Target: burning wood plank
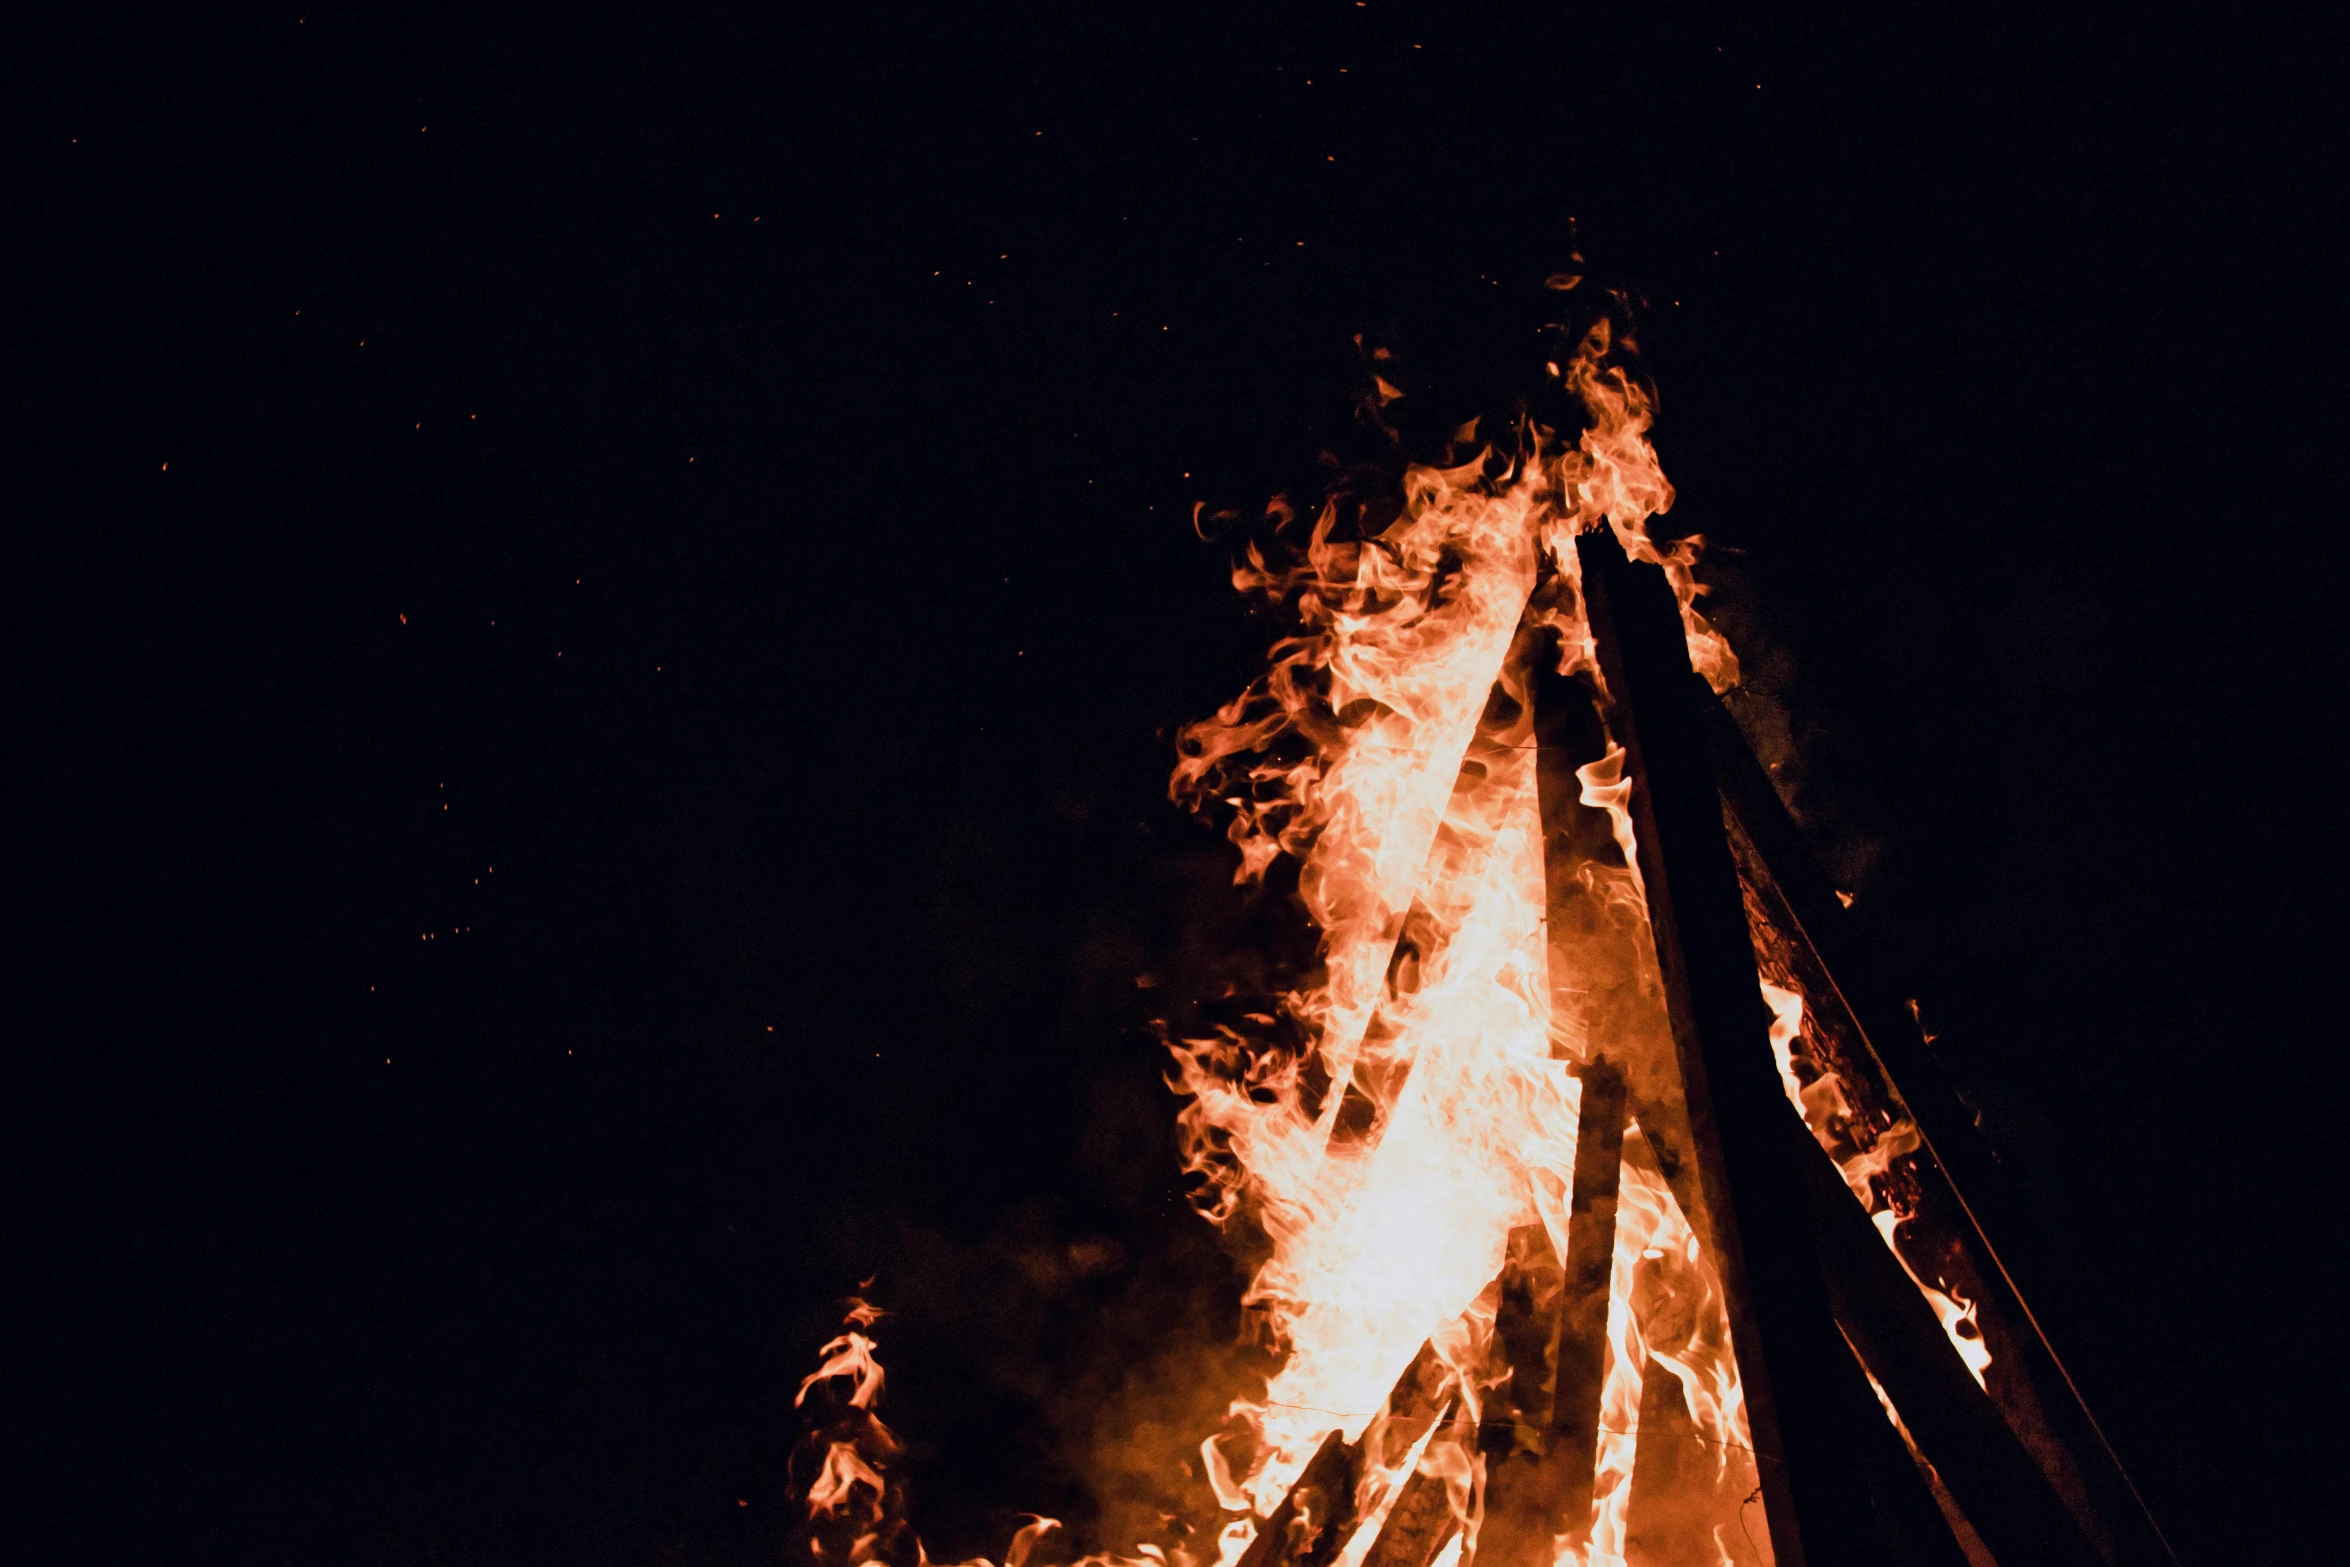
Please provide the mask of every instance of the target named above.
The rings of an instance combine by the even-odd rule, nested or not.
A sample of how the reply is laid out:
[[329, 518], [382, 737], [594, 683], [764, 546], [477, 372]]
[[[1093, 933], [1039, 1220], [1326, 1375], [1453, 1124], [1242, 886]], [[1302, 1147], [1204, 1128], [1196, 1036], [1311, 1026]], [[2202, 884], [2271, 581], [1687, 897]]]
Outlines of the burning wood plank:
[[1477, 1539], [1477, 1559], [1485, 1567], [1547, 1567], [1554, 1530], [1550, 1504], [1556, 1478], [1549, 1448], [1551, 1372], [1548, 1364], [1565, 1276], [1541, 1223], [1512, 1230], [1507, 1260], [1501, 1274], [1493, 1338], [1506, 1360], [1506, 1377], [1485, 1391], [1477, 1441], [1485, 1463], [1484, 1508]]
[[[1429, 1567], [1460, 1527], [1460, 1519], [1452, 1506], [1451, 1483], [1425, 1459], [1404, 1481], [1364, 1560], [1363, 1567]], [[1464, 1443], [1474, 1434], [1465, 1421], [1455, 1420], [1457, 1440]]]
[[1365, 1431], [1359, 1445], [1380, 1468], [1394, 1468], [1433, 1429], [1445, 1409], [1455, 1380], [1432, 1341], [1424, 1342], [1395, 1385], [1381, 1415]]
[[1714, 1466], [1705, 1452], [1680, 1379], [1659, 1360], [1652, 1359], [1643, 1379], [1635, 1459], [1628, 1505], [1626, 1559], [1631, 1567], [1680, 1567], [1684, 1563], [1704, 1560], [1714, 1544], [1710, 1524]]
[[1342, 1547], [1355, 1522], [1355, 1494], [1359, 1473], [1360, 1452], [1345, 1441], [1341, 1430], [1331, 1430], [1281, 1502], [1265, 1520], [1240, 1560], [1237, 1567], [1325, 1567]]
[[[1323, 1057], [1333, 1051], [1329, 1041], [1312, 1063], [1325, 1079], [1300, 1104], [1315, 1120], [1328, 1122], [1328, 1146], [1338, 1149], [1376, 1144], [1386, 1114], [1400, 1095], [1411, 1070], [1411, 1058], [1389, 1059], [1378, 1047], [1393, 1037], [1398, 1009], [1406, 1005], [1429, 967], [1439, 960], [1454, 931], [1429, 903], [1428, 884], [1444, 875], [1447, 864], [1474, 855], [1471, 841], [1481, 832], [1476, 806], [1480, 785], [1523, 744], [1527, 713], [1511, 689], [1525, 678], [1529, 653], [1543, 641], [1531, 619], [1522, 619], [1498, 680], [1493, 684], [1464, 752], [1416, 890], [1390, 939], [1380, 999], [1351, 1049], [1340, 1043], [1335, 1050], [1346, 1058], [1334, 1075]], [[1325, 1097], [1334, 1087], [1340, 1098], [1334, 1107]]]
[[1623, 1075], [1602, 1056], [1580, 1073], [1583, 1090], [1570, 1204], [1568, 1252], [1555, 1341], [1551, 1447], [1553, 1531], [1578, 1542], [1587, 1534], [1591, 1517], [1600, 1436], [1611, 1283], [1615, 1258], [1617, 1209], [1627, 1105]]
[[2000, 1560], [2049, 1564], [2053, 1567], [2098, 1567], [2102, 1559], [1986, 1394], [1975, 1384], [1922, 1297], [1855, 1204], [1828, 1157], [1806, 1133], [1789, 1132], [1799, 1146], [1833, 1309], [1853, 1348], [1977, 1532]]
[[1342, 1430], [1331, 1430], [1276, 1509], [1265, 1520], [1236, 1567], [1324, 1567], [1341, 1549], [1359, 1521], [1359, 1489], [1367, 1470], [1399, 1465], [1434, 1428], [1447, 1406], [1453, 1378], [1431, 1342], [1423, 1344], [1397, 1381], [1386, 1404], [1356, 1443], [1345, 1443]]
[[1774, 925], [1818, 980], [1805, 986], [1809, 1003], [1831, 1016], [1847, 1018], [1866, 1062], [1924, 1145], [1911, 1160], [1920, 1206], [1960, 1255], [1994, 1359], [1984, 1386], [2100, 1553], [2136, 1567], [2176, 1567], [2169, 1545], [2068, 1375], [2023, 1292], [2018, 1275], [2040, 1277], [2049, 1271], [2044, 1240], [2004, 1169], [1996, 1162], [1909, 1013], [1885, 977], [1728, 710], [1717, 700], [1704, 704], [1715, 767], [1742, 867], [1760, 889]]
[[1867, 1391], [1830, 1318], [1799, 1172], [1784, 1134], [1785, 1113], [1770, 1051], [1750, 940], [1677, 603], [1660, 569], [1631, 563], [1610, 529], [1577, 540], [1582, 585], [1609, 697], [1612, 729], [1627, 755], [1639, 866], [1694, 1136], [1698, 1169], [1730, 1307], [1733, 1339], [1762, 1478], [1774, 1554], [1781, 1567], [1857, 1567], [1878, 1557], [1860, 1452]]

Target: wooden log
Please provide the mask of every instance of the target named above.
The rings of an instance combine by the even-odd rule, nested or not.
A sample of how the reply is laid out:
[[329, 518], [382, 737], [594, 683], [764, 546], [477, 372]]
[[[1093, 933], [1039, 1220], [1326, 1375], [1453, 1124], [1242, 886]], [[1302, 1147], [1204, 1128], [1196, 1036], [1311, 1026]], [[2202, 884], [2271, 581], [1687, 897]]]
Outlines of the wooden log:
[[1459, 1528], [1459, 1521], [1452, 1509], [1447, 1484], [1441, 1477], [1417, 1470], [1406, 1479], [1396, 1501], [1366, 1557], [1363, 1567], [1427, 1567]]
[[1830, 1316], [1800, 1173], [1784, 1131], [1787, 1113], [1771, 1053], [1750, 935], [1727, 839], [1697, 682], [1689, 663], [1679, 608], [1659, 566], [1629, 562], [1605, 527], [1578, 540], [1582, 587], [1610, 702], [1609, 727], [1627, 754], [1636, 847], [1688, 1107], [1700, 1187], [1709, 1214], [1764, 1494], [1774, 1555], [1780, 1567], [1862, 1567], [1882, 1559], [1861, 1457], [1862, 1420], [1877, 1420], [1868, 1391]]
[[1549, 1448], [1551, 1355], [1563, 1275], [1544, 1226], [1538, 1223], [1513, 1229], [1502, 1274], [1493, 1335], [1510, 1368], [1508, 1378], [1485, 1393], [1477, 1441], [1485, 1464], [1484, 1502], [1477, 1540], [1477, 1567], [1550, 1567], [1554, 1478]]
[[[1973, 1567], [1929, 1481], [1901, 1435], [1877, 1405], [1861, 1438], [1870, 1502], [1887, 1567]], [[2015, 1567], [2038, 1567], [2038, 1558], [2012, 1557]]]
[[1280, 1504], [1268, 1516], [1241, 1558], [1238, 1567], [1327, 1567], [1351, 1533], [1355, 1518], [1355, 1490], [1359, 1474], [1356, 1451], [1345, 1441], [1341, 1429], [1330, 1432]]
[[2051, 1481], [2072, 1495], [2075, 1514], [2106, 1556], [2125, 1567], [2178, 1567], [2163, 1533], [2065, 1368], [2025, 1292], [2025, 1281], [2052, 1277], [2046, 1241], [2013, 1182], [1992, 1155], [1895, 988], [1811, 853], [1797, 825], [1727, 709], [1709, 694], [1704, 717], [1723, 800], [1797, 928], [1789, 933], [1808, 944], [1885, 1078], [1908, 1109], [1935, 1168], [1926, 1175], [1939, 1181], [1990, 1298], [1984, 1308], [2013, 1330], [2002, 1336], [2020, 1353], [2029, 1406], [2008, 1411], [2011, 1424], [2051, 1431], [2069, 1462], [2037, 1461]]
[[1713, 1543], [1703, 1501], [1711, 1469], [1678, 1375], [1653, 1359], [1644, 1378], [1626, 1519], [1626, 1559], [1631, 1567], [1682, 1567], [1683, 1563], [1706, 1560]]
[[1786, 1114], [1787, 1135], [1801, 1157], [1833, 1311], [1850, 1342], [1975, 1530], [1998, 1559], [2060, 1567], [2101, 1567], [2102, 1559], [1999, 1411], [1971, 1376], [1913, 1281], [1886, 1247], [1824, 1150], [1791, 1112]]
[[1454, 1378], [1429, 1341], [1424, 1343], [1394, 1385], [1382, 1414], [1367, 1429], [1357, 1445], [1377, 1468], [1391, 1468], [1402, 1460], [1438, 1422], [1451, 1397]]
[[[1364, 1561], [1363, 1567], [1428, 1567], [1459, 1527], [1460, 1521], [1453, 1511], [1447, 1483], [1442, 1476], [1419, 1466], [1406, 1478]], [[1465, 1427], [1459, 1434], [1464, 1441], [1471, 1434]]]
[[1430, 1340], [1421, 1346], [1392, 1389], [1385, 1407], [1355, 1444], [1345, 1443], [1342, 1430], [1332, 1430], [1243, 1554], [1238, 1567], [1324, 1567], [1344, 1545], [1357, 1523], [1357, 1492], [1368, 1454], [1383, 1466], [1397, 1463], [1437, 1424], [1451, 1397], [1453, 1377]]
[[[1607, 755], [1609, 737], [1588, 680], [1556, 674], [1544, 648], [1527, 679], [1533, 700], [1538, 808], [1543, 831], [1547, 915], [1553, 968], [1553, 1009], [1576, 1005], [1576, 1035], [1611, 1039], [1611, 1048], [1644, 1050], [1651, 1079], [1669, 1067], [1670, 1039], [1634, 1041], [1633, 1018], [1654, 1005], [1636, 983], [1642, 968], [1637, 927], [1620, 908], [1611, 909], [1590, 878], [1592, 868], [1622, 864], [1609, 813], [1583, 804], [1579, 769]], [[1568, 1255], [1551, 1360], [1553, 1369], [1547, 1510], [1550, 1532], [1580, 1541], [1587, 1533], [1595, 1484], [1616, 1215], [1629, 1087], [1623, 1067], [1600, 1056], [1581, 1068], [1582, 1098], [1569, 1217]], [[1570, 993], [1567, 984], [1590, 987], [1596, 975], [1614, 979], [1612, 990]]]
[[1627, 1103], [1623, 1075], [1602, 1057], [1581, 1069], [1582, 1095], [1570, 1203], [1568, 1245], [1553, 1356], [1554, 1382], [1550, 1442], [1552, 1532], [1577, 1542], [1587, 1537], [1593, 1501], [1601, 1423], [1608, 1320]]
[[1965, 1202], [1985, 1246], [1998, 1257], [1994, 1231], [2013, 1248], [2034, 1247], [2031, 1219], [1900, 1000], [1885, 983], [1845, 909], [1726, 707], [1710, 695], [1704, 705], [1708, 740], [1725, 803], [1756, 850], [1805, 941], [1810, 944], [1883, 1071], [1910, 1110], [1924, 1140]]
[[1660, 1000], [1658, 974], [1644, 914], [1630, 895], [1632, 875], [1608, 810], [1583, 803], [1582, 769], [1607, 758], [1610, 742], [1590, 675], [1561, 676], [1550, 665], [1553, 651], [1545, 646], [1534, 655], [1526, 681], [1532, 701], [1537, 795], [1542, 838], [1552, 1054], [1581, 1061], [1605, 1049], [1636, 1096], [1678, 1107], [1680, 1095], [1670, 1027]]
[[[1383, 1133], [1386, 1109], [1398, 1099], [1411, 1070], [1408, 1058], [1375, 1066], [1364, 1058], [1366, 1047], [1389, 1027], [1390, 1009], [1415, 988], [1419, 965], [1438, 954], [1452, 933], [1441, 928], [1427, 905], [1424, 892], [1416, 894], [1397, 924], [1387, 966], [1385, 989], [1364, 1029], [1353, 1064], [1342, 1082], [1332, 1083], [1319, 1051], [1310, 1061], [1301, 1104], [1309, 1116], [1320, 1117], [1328, 1092], [1335, 1087], [1342, 1097], [1331, 1120], [1328, 1147], [1338, 1150], [1372, 1147]], [[1444, 817], [1427, 853], [1430, 866], [1447, 852], [1447, 833], [1453, 830], [1455, 809], [1518, 744], [1514, 738], [1526, 717], [1511, 693], [1508, 666], [1519, 663], [1536, 639], [1536, 628], [1522, 621], [1502, 679], [1496, 681], [1457, 770]], [[1430, 870], [1423, 866], [1422, 889]]]

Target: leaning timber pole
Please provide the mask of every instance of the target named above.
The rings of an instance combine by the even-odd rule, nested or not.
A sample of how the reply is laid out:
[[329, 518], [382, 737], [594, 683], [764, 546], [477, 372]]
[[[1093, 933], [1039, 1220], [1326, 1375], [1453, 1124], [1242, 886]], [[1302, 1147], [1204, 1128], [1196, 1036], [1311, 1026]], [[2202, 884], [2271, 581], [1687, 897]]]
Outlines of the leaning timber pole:
[[1867, 1420], [1882, 1421], [1832, 1316], [1809, 1215], [1809, 1196], [1787, 1132], [1789, 1113], [1773, 1063], [1754, 956], [1678, 604], [1660, 566], [1629, 562], [1611, 529], [1600, 528], [1577, 541], [1582, 588], [1606, 686], [1608, 726], [1626, 754], [1637, 854], [1676, 1052], [1686, 1087], [1700, 1185], [1725, 1290], [1774, 1554], [1781, 1567], [1874, 1567], [1885, 1555], [1872, 1515]]
[[1726, 806], [1759, 861], [1753, 872], [1775, 887], [1795, 928], [1789, 934], [1808, 944], [1880, 1068], [1918, 1125], [1939, 1182], [1963, 1224], [1959, 1240], [1976, 1261], [1988, 1314], [2008, 1327], [2004, 1351], [2014, 1357], [2008, 1379], [1990, 1386], [2019, 1432], [2037, 1423], [2063, 1445], [2062, 1454], [2037, 1460], [2064, 1496], [2080, 1493], [2074, 1515], [2097, 1549], [2121, 1567], [2179, 1567], [2176, 1556], [2045, 1333], [2017, 1275], [2045, 1280], [2053, 1271], [2040, 1230], [2005, 1170], [1997, 1163], [1889, 980], [1813, 859], [1795, 822], [1721, 701], [1708, 698], [1704, 713]]

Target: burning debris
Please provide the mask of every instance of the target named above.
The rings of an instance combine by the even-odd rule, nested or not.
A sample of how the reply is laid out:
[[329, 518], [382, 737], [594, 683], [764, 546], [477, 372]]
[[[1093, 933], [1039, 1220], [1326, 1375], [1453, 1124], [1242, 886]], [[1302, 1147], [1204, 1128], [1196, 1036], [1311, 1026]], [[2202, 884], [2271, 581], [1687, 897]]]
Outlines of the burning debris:
[[[1170, 1039], [1183, 1142], [1209, 1220], [1247, 1223], [1269, 1248], [1245, 1298], [1275, 1365], [1198, 1450], [1222, 1512], [1109, 1560], [1172, 1567], [1756, 1567], [1775, 1562], [2157, 1562], [2167, 1555], [2035, 1327], [1984, 1219], [1997, 1187], [1907, 1018], [1895, 1016], [1719, 697], [1737, 683], [1737, 658], [1700, 611], [1699, 541], [1650, 535], [1674, 497], [1647, 436], [1653, 408], [1618, 301], [1557, 343], [1549, 399], [1480, 445], [1473, 424], [1394, 487], [1343, 470], [1311, 512], [1280, 500], [1241, 536], [1234, 585], [1290, 618], [1262, 676], [1180, 737], [1173, 798], [1222, 824], [1248, 884], [1288, 867], [1319, 941], [1313, 965], [1280, 994]], [[901, 1450], [873, 1412], [883, 1378], [860, 1301], [799, 1393], [811, 1430], [793, 1464], [812, 1556], [827, 1564], [923, 1563], [890, 1468]], [[1372, 353], [1364, 418], [1388, 434], [1397, 370]], [[1021, 1567], [1059, 1528], [1037, 1518], [1010, 1545], [1006, 1567]]]

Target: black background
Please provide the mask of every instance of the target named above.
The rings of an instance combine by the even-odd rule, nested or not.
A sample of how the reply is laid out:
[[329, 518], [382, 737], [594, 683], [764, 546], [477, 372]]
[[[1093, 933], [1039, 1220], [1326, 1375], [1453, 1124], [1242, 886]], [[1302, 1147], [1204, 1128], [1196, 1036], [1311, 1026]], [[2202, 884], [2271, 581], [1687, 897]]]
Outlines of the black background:
[[891, 1421], [916, 1443], [917, 1512], [934, 1555], [999, 1551], [1021, 1507], [1115, 1523], [1130, 1469], [1217, 1400], [1239, 1275], [1181, 1204], [1150, 1019], [1235, 936], [1223, 845], [1163, 803], [1170, 729], [1238, 689], [1263, 643], [1187, 521], [1194, 500], [1256, 504], [1344, 423], [1354, 331], [1390, 331], [1463, 407], [1519, 376], [1523, 294], [1580, 239], [1598, 279], [1639, 290], [1678, 524], [1720, 540], [1723, 615], [1790, 720], [1806, 820], [1904, 966], [2002, 1153], [2025, 1174], [2074, 1268], [2048, 1286], [2077, 1371], [2191, 1561], [2309, 1560], [2337, 1539], [2338, 880], [2339, 288], [2338, 30], [2279, 17], [1952, 13], [1944, 9], [1319, 4], [303, 12], [174, 22], [103, 11], [20, 45], [10, 119], [10, 689], [7, 1400], [22, 1560], [769, 1562], [783, 1539], [792, 1391], [857, 1278], [878, 1272]]

